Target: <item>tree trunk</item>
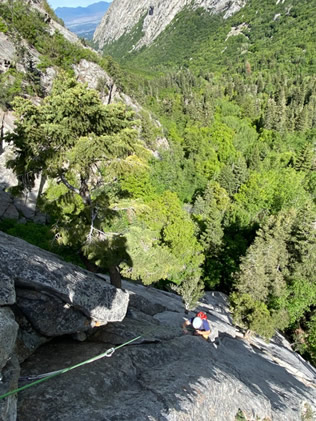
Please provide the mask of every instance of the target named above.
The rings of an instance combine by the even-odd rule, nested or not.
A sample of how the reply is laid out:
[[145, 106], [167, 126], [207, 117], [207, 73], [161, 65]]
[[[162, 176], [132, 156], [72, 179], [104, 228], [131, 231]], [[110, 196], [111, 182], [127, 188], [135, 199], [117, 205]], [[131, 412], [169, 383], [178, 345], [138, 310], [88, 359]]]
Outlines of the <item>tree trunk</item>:
[[117, 266], [111, 266], [110, 268], [109, 266], [110, 283], [117, 288], [121, 289], [121, 276], [119, 270]]

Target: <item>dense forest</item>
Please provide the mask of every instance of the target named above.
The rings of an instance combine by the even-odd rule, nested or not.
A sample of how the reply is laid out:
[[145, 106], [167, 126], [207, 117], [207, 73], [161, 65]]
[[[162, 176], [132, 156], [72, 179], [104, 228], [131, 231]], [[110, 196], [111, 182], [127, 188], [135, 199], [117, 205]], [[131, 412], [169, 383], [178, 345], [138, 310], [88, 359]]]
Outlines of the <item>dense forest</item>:
[[[37, 106], [27, 99], [22, 76], [13, 68], [9, 84], [2, 76], [1, 105], [14, 109], [19, 118], [14, 132], [6, 137], [16, 148], [16, 157], [8, 164], [19, 176], [20, 184], [14, 192], [31, 187], [37, 174], [47, 177], [48, 187], [39, 205], [51, 216], [52, 227], [21, 226], [11, 221], [2, 221], [0, 227], [10, 233], [24, 236], [39, 245], [52, 248], [50, 238], [99, 268], [110, 273], [113, 283], [119, 286], [119, 276], [175, 291], [182, 296], [187, 309], [193, 308], [205, 289], [216, 289], [229, 294], [236, 323], [269, 339], [277, 329], [286, 333], [297, 350], [316, 364], [316, 214], [315, 210], [316, 168], [315, 150], [316, 146], [316, 10], [310, 1], [292, 1], [292, 6], [252, 0], [229, 20], [207, 14], [204, 10], [185, 10], [177, 16], [177, 24], [171, 24], [151, 46], [129, 54], [130, 45], [140, 37], [140, 25], [106, 49], [102, 59], [94, 53], [69, 44], [58, 34], [52, 38], [31, 13], [12, 14], [6, 5], [0, 4], [0, 31], [17, 31], [41, 52], [41, 66], [57, 65], [62, 69], [51, 93]], [[102, 105], [98, 93], [74, 81], [70, 64], [87, 56], [110, 72], [119, 86], [144, 108], [137, 115], [123, 104]], [[29, 89], [41, 93], [31, 66]], [[241, 29], [239, 34], [229, 36], [232, 27]]]
[[164, 125], [171, 149], [160, 152], [160, 159], [152, 162], [150, 175], [151, 183], [159, 193], [168, 190], [176, 193], [195, 225], [195, 235], [203, 249], [202, 278], [205, 288], [220, 290], [229, 293], [236, 322], [268, 338], [277, 328], [287, 332], [299, 351], [310, 353], [315, 363], [316, 281], [314, 270], [316, 261], [315, 212], [316, 162], [315, 158], [316, 138], [316, 37], [315, 28], [316, 10], [310, 1], [285, 3], [252, 1], [226, 21], [220, 16], [209, 15], [205, 10], [185, 10], [178, 15], [176, 24], [172, 23], [149, 47], [128, 53], [141, 36], [140, 24], [129, 34], [105, 48], [105, 54], [112, 54], [131, 77], [126, 79], [126, 86]]

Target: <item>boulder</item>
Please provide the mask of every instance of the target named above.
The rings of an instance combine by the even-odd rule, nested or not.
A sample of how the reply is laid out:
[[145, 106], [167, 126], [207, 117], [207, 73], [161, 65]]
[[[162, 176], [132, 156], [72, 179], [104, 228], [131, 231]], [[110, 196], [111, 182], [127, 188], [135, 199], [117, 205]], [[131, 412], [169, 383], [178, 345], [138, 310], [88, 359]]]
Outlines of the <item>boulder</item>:
[[74, 308], [60, 299], [49, 294], [41, 292], [21, 289], [17, 288], [17, 306], [23, 313], [30, 322], [35, 330], [44, 336], [52, 337], [75, 333], [79, 331], [83, 331], [88, 330], [91, 326], [91, 321], [80, 311]]
[[111, 321], [121, 321], [125, 316], [127, 309], [129, 298], [129, 294], [122, 290], [117, 289], [98, 278], [92, 274], [74, 265], [66, 263], [53, 254], [31, 245], [20, 239], [1, 233], [0, 234], [0, 271], [15, 281], [15, 285], [21, 287], [49, 293], [78, 310], [88, 317], [92, 319], [100, 325], [105, 324]]
[[[13, 201], [11, 195], [7, 193], [3, 190], [0, 187], [0, 219], [2, 216], [3, 218], [6, 213], [9, 207], [12, 205]], [[0, 176], [1, 178], [1, 173]]]
[[[0, 378], [0, 395], [4, 394], [8, 392], [17, 388], [20, 369], [17, 357], [14, 354], [10, 359], [7, 364], [2, 371]], [[17, 405], [17, 395], [12, 395], [0, 401], [0, 421], [16, 421]]]
[[4, 273], [0, 273], [0, 306], [7, 305], [11, 305], [15, 303], [16, 296], [15, 291], [14, 282], [12, 278], [8, 276]]
[[19, 218], [19, 213], [17, 209], [13, 203], [11, 204], [10, 204], [6, 210], [3, 215], [3, 218], [18, 220]]
[[12, 354], [14, 348], [18, 330], [18, 325], [15, 321], [14, 316], [12, 312], [9, 308], [5, 307], [0, 307], [0, 345], [1, 343], [0, 350], [0, 371], [4, 367]]
[[14, 351], [20, 363], [24, 361], [37, 350], [38, 347], [50, 340], [48, 337], [40, 335], [40, 333], [35, 330], [31, 324], [17, 306], [14, 306], [14, 312], [16, 321], [19, 326], [19, 328]]

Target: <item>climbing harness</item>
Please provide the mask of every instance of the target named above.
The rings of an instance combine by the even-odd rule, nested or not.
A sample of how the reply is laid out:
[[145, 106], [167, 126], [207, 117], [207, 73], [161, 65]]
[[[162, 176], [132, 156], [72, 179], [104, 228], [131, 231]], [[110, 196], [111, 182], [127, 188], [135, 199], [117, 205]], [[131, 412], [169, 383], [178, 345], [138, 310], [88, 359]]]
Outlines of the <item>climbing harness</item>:
[[120, 345], [113, 347], [109, 349], [103, 353], [82, 362], [67, 368], [44, 374], [35, 376], [29, 376], [24, 379], [28, 380], [39, 379], [28, 384], [14, 390], [8, 392], [0, 396], [0, 400], [10, 396], [18, 393], [26, 389], [34, 386], [48, 380], [72, 370], [79, 367], [93, 362], [106, 357], [111, 358], [114, 352], [123, 347], [139, 339], [149, 333], [156, 329], [150, 329], [150, 330]]

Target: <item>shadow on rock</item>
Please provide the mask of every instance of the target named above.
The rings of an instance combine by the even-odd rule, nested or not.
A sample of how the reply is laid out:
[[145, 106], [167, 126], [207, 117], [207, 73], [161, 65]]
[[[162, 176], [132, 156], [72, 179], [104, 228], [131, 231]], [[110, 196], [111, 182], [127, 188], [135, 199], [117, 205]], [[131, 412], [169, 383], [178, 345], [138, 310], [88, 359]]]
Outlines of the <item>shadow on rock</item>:
[[[37, 386], [36, 391], [27, 390], [21, 394], [19, 402], [19, 415], [23, 421], [33, 421], [35, 413], [38, 421], [80, 421], [92, 419], [96, 421], [147, 420], [169, 421], [174, 420], [199, 420], [233, 421], [237, 412], [240, 407], [248, 414], [262, 418], [269, 416], [280, 421], [292, 421], [300, 419], [300, 401], [313, 401], [315, 393], [283, 368], [270, 361], [242, 340], [226, 334], [220, 335], [217, 346], [194, 336], [182, 335], [179, 326], [164, 325], [137, 311], [128, 312], [127, 316], [122, 323], [112, 323], [97, 330], [90, 338], [90, 342], [77, 343], [64, 339], [58, 343], [51, 343], [40, 349], [37, 354], [24, 364], [23, 374], [44, 371], [51, 371], [77, 363], [103, 352], [113, 344], [118, 345], [134, 336], [141, 335], [145, 329], [153, 329], [138, 342], [117, 350], [111, 358], [106, 358], [82, 367]], [[183, 320], [184, 315], [179, 313], [179, 321]]]

